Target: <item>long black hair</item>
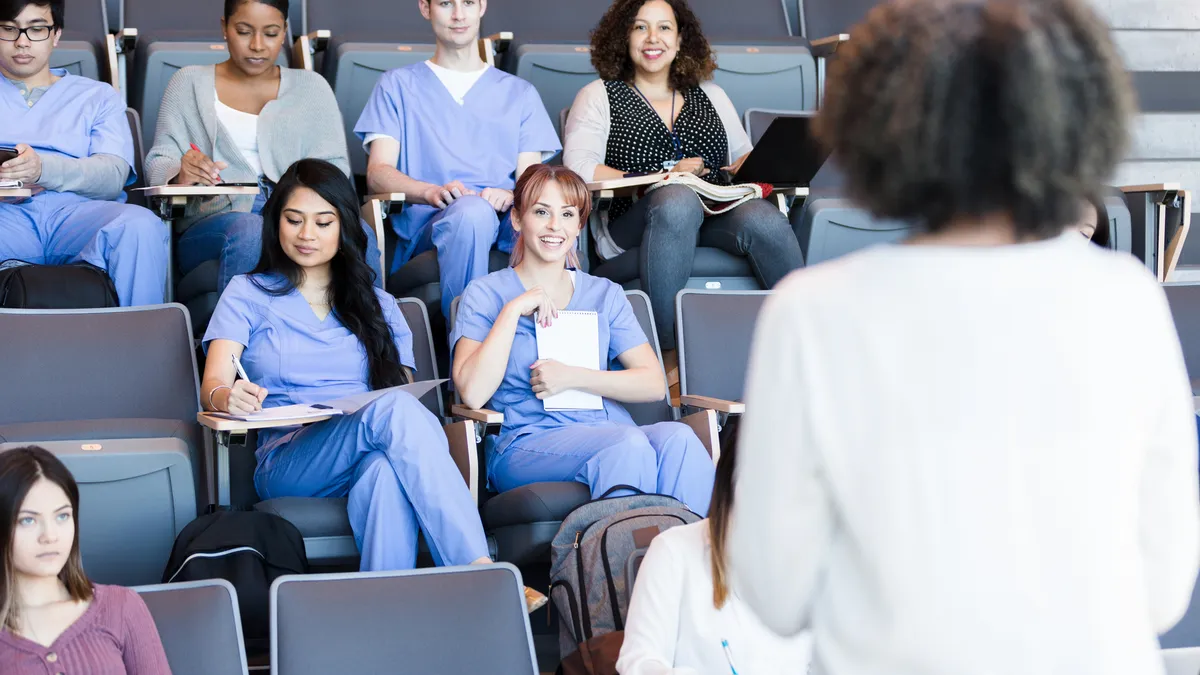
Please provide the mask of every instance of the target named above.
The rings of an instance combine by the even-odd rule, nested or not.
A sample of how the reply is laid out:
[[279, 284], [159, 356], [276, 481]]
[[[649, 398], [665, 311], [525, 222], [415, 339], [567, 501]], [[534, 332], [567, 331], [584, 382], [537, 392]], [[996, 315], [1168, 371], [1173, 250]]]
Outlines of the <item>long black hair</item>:
[[[323, 160], [303, 159], [292, 165], [281, 178], [263, 209], [263, 231], [261, 257], [250, 277], [251, 281], [263, 291], [276, 296], [288, 295], [304, 281], [304, 270], [284, 252], [280, 240], [282, 214], [292, 193], [299, 188], [308, 188], [334, 207], [339, 219], [339, 247], [332, 260], [328, 299], [334, 316], [363, 344], [367, 355], [370, 388], [378, 389], [405, 384], [405, 379], [398, 350], [374, 288], [375, 273], [366, 262], [367, 234], [360, 224], [357, 195], [351, 182], [337, 167]], [[273, 283], [262, 275], [275, 274], [284, 277], [283, 283]]]
[[289, 0], [225, 0], [223, 14], [226, 21], [230, 19], [240, 5], [246, 2], [257, 2], [276, 8], [287, 19], [289, 15]]

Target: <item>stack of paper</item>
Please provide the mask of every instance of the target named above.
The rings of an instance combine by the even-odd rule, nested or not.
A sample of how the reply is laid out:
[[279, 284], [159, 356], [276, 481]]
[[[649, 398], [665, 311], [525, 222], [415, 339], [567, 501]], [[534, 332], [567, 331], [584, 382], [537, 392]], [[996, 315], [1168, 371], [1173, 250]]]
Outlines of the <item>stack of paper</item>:
[[[598, 315], [592, 311], [560, 311], [550, 327], [536, 326], [536, 340], [539, 360], [555, 360], [567, 365], [600, 370]], [[603, 400], [600, 396], [580, 390], [568, 390], [542, 400], [546, 411], [580, 410], [603, 410]]]

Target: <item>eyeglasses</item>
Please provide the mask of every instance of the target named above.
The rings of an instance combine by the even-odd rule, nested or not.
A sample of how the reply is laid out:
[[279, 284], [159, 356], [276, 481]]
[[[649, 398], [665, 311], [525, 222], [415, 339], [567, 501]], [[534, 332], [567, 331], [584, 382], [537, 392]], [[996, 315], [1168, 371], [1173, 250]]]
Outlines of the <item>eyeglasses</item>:
[[10, 25], [6, 25], [0, 26], [0, 41], [15, 42], [24, 34], [31, 42], [38, 42], [48, 40], [55, 26], [51, 24], [49, 25], [40, 25], [23, 28]]

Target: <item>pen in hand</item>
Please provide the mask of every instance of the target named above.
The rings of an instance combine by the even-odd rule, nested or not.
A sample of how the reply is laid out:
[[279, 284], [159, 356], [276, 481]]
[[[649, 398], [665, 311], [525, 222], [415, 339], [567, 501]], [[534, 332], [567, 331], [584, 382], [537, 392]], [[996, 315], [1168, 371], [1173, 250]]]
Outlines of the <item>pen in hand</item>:
[[721, 644], [732, 675], [739, 675], [734, 664], [732, 655], [728, 640], [722, 638]]

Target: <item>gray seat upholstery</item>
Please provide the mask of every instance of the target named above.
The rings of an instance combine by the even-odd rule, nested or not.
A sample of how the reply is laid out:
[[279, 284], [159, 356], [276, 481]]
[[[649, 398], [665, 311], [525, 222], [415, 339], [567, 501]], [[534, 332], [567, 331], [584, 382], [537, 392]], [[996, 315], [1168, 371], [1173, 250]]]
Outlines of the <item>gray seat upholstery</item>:
[[317, 69], [333, 88], [343, 120], [353, 174], [366, 175], [366, 157], [361, 141], [354, 135], [353, 130], [380, 76], [388, 70], [429, 60], [434, 54], [433, 33], [428, 23], [420, 14], [416, 3], [390, 4], [372, 0], [338, 0], [307, 3], [307, 31], [330, 30], [333, 36], [317, 60]]
[[[709, 247], [697, 247], [691, 273], [685, 288], [717, 288], [735, 290], [756, 290], [761, 288], [747, 258], [728, 253], [720, 249]], [[626, 251], [614, 259], [598, 263], [591, 273], [611, 280], [622, 285], [627, 290], [643, 290], [639, 272], [639, 262], [640, 248], [633, 248]]]
[[[1182, 347], [1189, 378], [1193, 383], [1194, 390], [1200, 382], [1200, 284], [1188, 283], [1168, 283], [1163, 285]], [[1197, 616], [1197, 641], [1195, 646], [1200, 646], [1200, 616]]]
[[1200, 647], [1193, 647], [1189, 648], [1164, 649], [1162, 653], [1165, 667], [1165, 675], [1197, 675], [1200, 671]]
[[904, 222], [878, 219], [846, 198], [833, 195], [813, 195], [792, 210], [791, 216], [807, 265], [814, 265], [875, 244], [896, 242], [908, 236], [912, 229], [912, 224]]
[[[386, 285], [388, 292], [397, 297], [421, 299], [435, 324], [440, 318], [441, 306], [440, 268], [437, 258], [436, 250], [429, 250], [415, 256], [388, 277]], [[508, 266], [510, 256], [496, 249], [492, 249], [489, 254], [489, 272], [494, 272]]]
[[[152, 146], [160, 105], [171, 77], [181, 68], [192, 65], [213, 65], [228, 59], [228, 51], [220, 31], [222, 7], [216, 3], [190, 2], [163, 2], [159, 0], [125, 0], [125, 26], [139, 30], [138, 42], [132, 60], [128, 62], [128, 98], [130, 105], [140, 112], [143, 124], [143, 140], [147, 148]], [[287, 67], [289, 50], [281, 49], [278, 62], [281, 67]]]
[[287, 675], [327, 675], [331, 673], [485, 673], [497, 675], [536, 675], [537, 669], [520, 573], [510, 565], [496, 565], [425, 569], [395, 572], [289, 576], [277, 579], [271, 589], [271, 673]]
[[770, 295], [770, 291], [709, 291], [683, 290], [676, 297], [676, 308], [681, 395], [698, 395], [733, 401], [743, 401], [745, 378], [757, 316], [763, 304]]
[[104, 0], [67, 0], [64, 9], [64, 22], [66, 27], [58, 44], [51, 55], [50, 66], [56, 68], [64, 68], [71, 74], [97, 80], [110, 78], [106, 48], [107, 21]]
[[[311, 563], [318, 565], [348, 564], [357, 562], [359, 555], [347, 514], [345, 498], [319, 498], [287, 497], [258, 501], [253, 484], [255, 438], [247, 438], [246, 449], [231, 458], [231, 487], [235, 505], [246, 505], [246, 500], [250, 500], [254, 509], [279, 515], [296, 526], [304, 538], [307, 555]], [[424, 306], [418, 300], [406, 298], [399, 301], [400, 308], [413, 334], [413, 346], [416, 363], [415, 379], [419, 381], [439, 378], [433, 348], [433, 340]], [[426, 394], [421, 400], [435, 416], [442, 417], [442, 394], [438, 388]]]
[[[590, 500], [589, 487], [582, 483], [565, 481], [533, 483], [497, 494], [487, 494], [480, 513], [485, 530], [496, 547], [496, 559], [520, 565], [545, 561], [549, 553], [549, 546], [564, 517], [574, 509]], [[623, 405], [639, 426], [677, 419], [676, 412], [665, 399], [657, 402]], [[648, 297], [642, 291], [627, 291], [626, 295], [640, 324], [660, 359], [661, 355], [656, 331]], [[486, 461], [481, 459], [480, 466], [486, 466]]]
[[[868, 11], [876, 5], [881, 4], [880, 0], [798, 0], [799, 9], [798, 16], [802, 24], [801, 29], [797, 34], [802, 35], [810, 40], [814, 40], [849, 32], [852, 26], [864, 19]], [[798, 1], [789, 0], [789, 4]]]
[[81, 487], [81, 548], [90, 576], [101, 583], [142, 583], [159, 578], [176, 535], [195, 517], [198, 505], [208, 503], [204, 480], [203, 439], [195, 417], [199, 409], [196, 367], [187, 314], [179, 304], [132, 308], [44, 311], [0, 309], [0, 370], [7, 382], [22, 382], [20, 387], [0, 387], [0, 444], [44, 443], [73, 471]]
[[209, 580], [135, 587], [153, 618], [173, 675], [201, 675], [249, 673], [244, 647], [238, 600], [234, 587], [226, 579]]

